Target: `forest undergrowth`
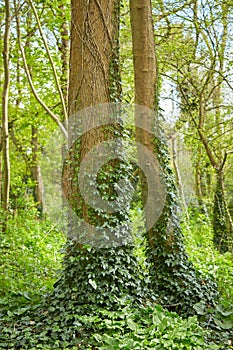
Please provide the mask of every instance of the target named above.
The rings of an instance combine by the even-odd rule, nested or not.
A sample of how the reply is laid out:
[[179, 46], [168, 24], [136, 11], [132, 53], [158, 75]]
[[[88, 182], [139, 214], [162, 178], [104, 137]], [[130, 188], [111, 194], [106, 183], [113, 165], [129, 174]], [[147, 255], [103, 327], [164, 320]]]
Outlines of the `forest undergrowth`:
[[[64, 250], [65, 236], [47, 219], [38, 219], [36, 210], [32, 206], [25, 210], [13, 214], [8, 223], [8, 233], [1, 237], [0, 256], [0, 349], [7, 349], [148, 349], [233, 349], [233, 337], [232, 333], [233, 325], [233, 265], [231, 252], [221, 254], [213, 247], [212, 232], [210, 222], [204, 215], [190, 213], [190, 221], [184, 220], [182, 225], [186, 248], [192, 263], [206, 276], [210, 277], [217, 283], [219, 292], [219, 300], [214, 307], [209, 307], [204, 303], [200, 302], [194, 305], [193, 315], [188, 318], [171, 311], [169, 305], [165, 306], [158, 305], [156, 298], [145, 297], [142, 291], [141, 303], [139, 298], [135, 301], [121, 295], [113, 301], [115, 306], [100, 304], [92, 305], [73, 303], [67, 299], [66, 307], [61, 304], [54, 305], [52, 297], [56, 291], [56, 283], [54, 292], [53, 286], [58, 278], [61, 269]], [[149, 284], [145, 255], [144, 241], [141, 235], [142, 225], [142, 219], [136, 210], [132, 212], [133, 229], [135, 238], [135, 257], [141, 269], [141, 274], [138, 278], [145, 279]], [[87, 299], [92, 295], [97, 287], [94, 280], [88, 281]], [[93, 259], [93, 249], [89, 251]], [[121, 267], [114, 262], [116, 269]], [[65, 301], [66, 296], [58, 297]], [[72, 286], [72, 293], [76, 292]], [[123, 263], [126, 257], [122, 256]]]

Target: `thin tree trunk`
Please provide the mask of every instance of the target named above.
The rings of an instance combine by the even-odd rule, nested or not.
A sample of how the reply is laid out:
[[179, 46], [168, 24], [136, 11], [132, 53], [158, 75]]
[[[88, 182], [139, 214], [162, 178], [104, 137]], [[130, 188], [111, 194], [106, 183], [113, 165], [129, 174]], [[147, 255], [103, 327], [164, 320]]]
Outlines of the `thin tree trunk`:
[[198, 147], [197, 152], [197, 158], [195, 162], [195, 193], [198, 199], [198, 200], [200, 207], [202, 206], [203, 194], [201, 182], [201, 151], [200, 147]]
[[[38, 138], [38, 128], [33, 125], [31, 127], [31, 145], [32, 149], [31, 166], [31, 174], [33, 182], [34, 182], [33, 193], [35, 203], [40, 215], [41, 217], [45, 208], [44, 193], [42, 176], [38, 156], [39, 149]], [[31, 12], [28, 12], [27, 17], [27, 36], [26, 40], [25, 45], [26, 48], [31, 49], [31, 39], [35, 32], [31, 31], [32, 20], [32, 16]], [[31, 78], [32, 76], [32, 70], [30, 66], [29, 69], [28, 67]]]
[[[57, 115], [52, 112], [52, 111], [45, 103], [40, 97], [33, 83], [33, 81], [30, 73], [30, 69], [28, 65], [26, 57], [24, 48], [22, 42], [20, 27], [20, 23], [19, 8], [18, 9], [15, 3], [16, 19], [16, 25], [17, 35], [19, 47], [22, 57], [25, 71], [30, 87], [35, 98], [38, 102], [56, 123], [64, 135], [67, 140], [68, 136], [67, 131], [66, 129], [61, 121]], [[53, 66], [53, 71], [56, 78], [56, 82], [60, 87], [57, 77], [55, 66]], [[67, 109], [63, 108], [64, 114], [66, 114], [66, 110]], [[63, 102], [63, 106], [64, 108], [64, 104]]]
[[61, 80], [61, 88], [66, 108], [67, 108], [68, 104], [68, 76], [69, 70], [68, 72], [69, 66], [69, 28], [68, 24], [66, 20], [65, 11], [65, 5], [63, 4], [62, 3], [59, 7], [63, 21], [60, 28], [61, 44], [60, 50], [61, 54], [62, 69]]
[[42, 177], [41, 170], [39, 163], [38, 154], [39, 150], [38, 137], [38, 130], [36, 127], [32, 126], [32, 137], [31, 141], [32, 149], [32, 163], [31, 170], [32, 178], [34, 182], [34, 199], [39, 212], [42, 217], [42, 215], [45, 209], [44, 192]]
[[189, 219], [189, 214], [184, 192], [184, 189], [180, 172], [179, 167], [177, 160], [177, 140], [175, 132], [171, 137], [172, 143], [172, 157], [174, 169], [176, 175], [178, 187], [180, 194], [180, 196], [182, 203], [183, 208], [185, 212], [187, 218]]
[[[7, 216], [9, 205], [10, 181], [10, 166], [9, 145], [9, 141], [8, 118], [8, 101], [10, 81], [10, 58], [9, 54], [10, 42], [10, 26], [11, 22], [10, 7], [10, 0], [5, 0], [5, 22], [4, 45], [3, 51], [4, 69], [4, 82], [2, 98], [2, 123], [3, 131], [2, 135], [3, 145], [3, 150], [4, 172], [4, 183], [2, 199], [3, 207], [5, 211], [6, 215], [6, 222], [7, 224]], [[4, 231], [6, 228], [6, 224], [5, 226]]]

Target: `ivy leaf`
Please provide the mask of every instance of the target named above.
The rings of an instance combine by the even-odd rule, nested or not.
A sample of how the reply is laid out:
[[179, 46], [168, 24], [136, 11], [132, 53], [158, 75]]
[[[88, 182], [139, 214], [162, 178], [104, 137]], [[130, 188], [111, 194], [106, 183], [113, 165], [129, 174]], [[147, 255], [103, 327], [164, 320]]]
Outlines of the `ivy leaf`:
[[223, 329], [227, 330], [232, 328], [233, 326], [233, 322], [230, 320], [225, 320], [221, 319], [221, 320], [217, 318], [214, 318], [214, 320], [215, 324]]
[[221, 304], [216, 306], [216, 310], [222, 315], [225, 316], [229, 316], [233, 314], [233, 309], [230, 310], [226, 310]]
[[102, 343], [102, 336], [101, 335], [97, 333], [98, 334], [94, 334], [93, 336], [96, 341], [100, 343], [101, 341]]
[[97, 285], [95, 281], [91, 279], [88, 280], [88, 281], [91, 286], [96, 290], [97, 289]]
[[198, 315], [204, 315], [206, 314], [205, 305], [201, 300], [200, 302], [199, 302], [195, 304], [194, 305], [193, 307], [195, 311], [196, 311]]

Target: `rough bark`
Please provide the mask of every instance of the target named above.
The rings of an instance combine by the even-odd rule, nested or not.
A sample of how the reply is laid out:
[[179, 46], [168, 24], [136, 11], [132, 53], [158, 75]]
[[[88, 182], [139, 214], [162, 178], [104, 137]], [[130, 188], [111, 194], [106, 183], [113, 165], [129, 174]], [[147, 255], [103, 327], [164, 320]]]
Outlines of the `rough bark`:
[[[114, 44], [113, 39], [114, 35], [113, 30], [115, 26], [114, 19], [114, 9], [115, 1], [100, 0], [92, 0], [84, 3], [76, 0], [72, 0], [72, 7], [71, 30], [71, 38], [69, 86], [68, 107], [68, 113], [70, 118], [77, 112], [89, 107], [105, 103], [111, 102], [110, 93], [110, 65], [113, 53]], [[103, 130], [103, 128], [93, 128], [82, 135], [80, 142], [80, 152], [70, 152], [71, 161], [70, 164], [64, 171], [63, 176], [63, 188], [66, 196], [73, 207], [78, 205], [76, 211], [81, 209], [81, 215], [87, 223], [92, 222], [93, 216], [93, 212], [80, 197], [79, 193], [73, 189], [77, 187], [75, 175], [74, 166], [77, 168], [88, 152], [93, 149], [96, 145], [113, 136], [113, 129]], [[94, 119], [90, 117], [90, 123], [94, 123]], [[70, 177], [70, 181], [66, 180]]]
[[71, 4], [72, 8], [71, 29], [70, 77], [69, 86], [69, 117], [78, 111], [91, 106], [110, 101], [109, 90], [109, 65], [112, 53], [111, 47], [112, 45], [112, 31], [113, 25], [112, 20], [114, 0], [106, 1], [93, 0], [85, 2], [81, 2], [77, 0], [72, 0]]

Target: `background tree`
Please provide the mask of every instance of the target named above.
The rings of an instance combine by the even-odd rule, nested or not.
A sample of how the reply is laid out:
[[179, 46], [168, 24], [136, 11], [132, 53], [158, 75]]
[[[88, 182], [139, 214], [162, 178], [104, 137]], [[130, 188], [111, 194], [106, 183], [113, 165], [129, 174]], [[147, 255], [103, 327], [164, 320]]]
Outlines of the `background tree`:
[[[225, 156], [228, 160], [231, 152], [230, 130], [231, 120], [229, 113], [230, 106], [228, 102], [229, 84], [229, 60], [228, 47], [231, 34], [231, 27], [227, 19], [232, 10], [228, 2], [223, 5], [219, 2], [213, 6], [213, 1], [206, 1], [204, 7], [196, 1], [192, 1], [190, 7], [183, 7], [182, 11], [178, 12], [176, 17], [172, 11], [166, 11], [167, 2], [164, 2], [163, 10], [165, 23], [169, 22], [169, 33], [166, 32], [167, 38], [161, 45], [166, 57], [163, 62], [169, 62], [162, 65], [163, 76], [171, 80], [175, 84], [174, 88], [177, 89], [180, 100], [180, 108], [181, 114], [176, 126], [185, 134], [186, 143], [193, 154], [193, 161], [195, 173], [196, 191], [199, 201], [203, 201], [206, 195], [209, 205], [209, 214], [213, 219], [214, 241], [217, 248], [224, 252], [231, 247], [232, 227], [232, 219], [229, 211], [226, 193], [230, 194], [225, 187], [224, 180]], [[162, 35], [164, 29], [160, 30]], [[160, 43], [158, 46], [160, 51]]]
[[9, 101], [9, 97], [10, 75], [10, 27], [11, 23], [10, 2], [6, 0], [5, 3], [5, 23], [4, 42], [3, 51], [4, 73], [4, 82], [2, 96], [2, 131], [1, 140], [3, 159], [3, 165], [4, 169], [2, 197], [2, 202], [3, 208], [5, 212], [4, 215], [5, 215], [3, 229], [4, 233], [6, 231], [7, 217], [8, 217], [10, 186], [10, 166], [9, 143], [9, 107], [8, 109]]

